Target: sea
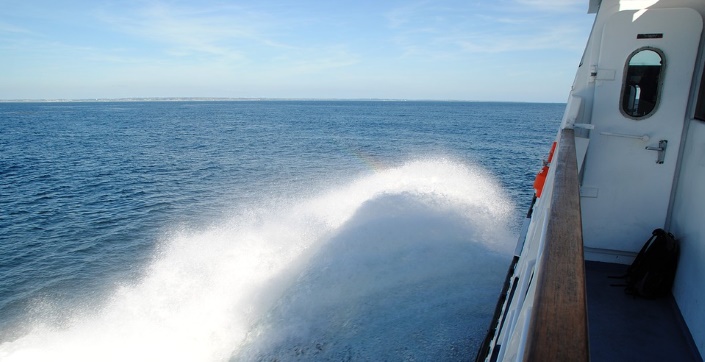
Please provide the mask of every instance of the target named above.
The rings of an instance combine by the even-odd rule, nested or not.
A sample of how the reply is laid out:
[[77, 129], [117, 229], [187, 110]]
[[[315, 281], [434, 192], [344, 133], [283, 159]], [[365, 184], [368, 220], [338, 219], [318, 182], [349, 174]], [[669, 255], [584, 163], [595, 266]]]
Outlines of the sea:
[[487, 331], [530, 201], [533, 180], [549, 150], [564, 111], [565, 104], [410, 101], [336, 101], [254, 100], [250, 101], [50, 102], [0, 103], [0, 361], [472, 361]]

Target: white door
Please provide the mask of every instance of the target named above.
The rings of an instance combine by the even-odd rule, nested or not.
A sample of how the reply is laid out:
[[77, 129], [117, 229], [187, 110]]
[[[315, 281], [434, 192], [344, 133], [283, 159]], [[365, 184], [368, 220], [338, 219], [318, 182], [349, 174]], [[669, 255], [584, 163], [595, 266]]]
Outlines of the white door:
[[[597, 70], [592, 117], [594, 128], [590, 133], [590, 144], [585, 161], [581, 192], [584, 238], [586, 250], [595, 249], [637, 252], [654, 229], [665, 226], [690, 87], [702, 26], [702, 17], [691, 9], [656, 9], [643, 12], [625, 11], [614, 14], [604, 26]], [[660, 145], [666, 151], [657, 151]]]

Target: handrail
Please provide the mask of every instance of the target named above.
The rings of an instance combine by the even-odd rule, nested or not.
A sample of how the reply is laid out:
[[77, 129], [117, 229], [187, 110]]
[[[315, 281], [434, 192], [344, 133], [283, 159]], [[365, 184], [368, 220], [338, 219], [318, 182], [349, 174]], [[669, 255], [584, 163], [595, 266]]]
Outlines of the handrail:
[[637, 135], [618, 133], [608, 132], [604, 131], [599, 133], [602, 135], [607, 136], [619, 137], [623, 138], [638, 139], [647, 142], [651, 139], [648, 135]]
[[545, 247], [539, 260], [535, 296], [524, 357], [524, 361], [589, 361], [589, 351], [585, 281], [579, 189], [574, 133], [573, 129], [562, 129], [560, 136], [555, 171], [553, 190], [549, 220], [546, 231]]

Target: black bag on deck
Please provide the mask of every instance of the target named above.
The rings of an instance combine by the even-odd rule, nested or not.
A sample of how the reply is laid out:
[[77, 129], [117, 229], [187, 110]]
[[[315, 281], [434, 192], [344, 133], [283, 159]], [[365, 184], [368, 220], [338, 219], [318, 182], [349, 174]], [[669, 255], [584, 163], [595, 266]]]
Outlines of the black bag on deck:
[[646, 298], [656, 298], [668, 295], [671, 290], [675, 276], [679, 257], [679, 246], [673, 235], [661, 229], [657, 229], [653, 231], [652, 235], [646, 242], [632, 264], [627, 270], [625, 291], [629, 294], [635, 295]]

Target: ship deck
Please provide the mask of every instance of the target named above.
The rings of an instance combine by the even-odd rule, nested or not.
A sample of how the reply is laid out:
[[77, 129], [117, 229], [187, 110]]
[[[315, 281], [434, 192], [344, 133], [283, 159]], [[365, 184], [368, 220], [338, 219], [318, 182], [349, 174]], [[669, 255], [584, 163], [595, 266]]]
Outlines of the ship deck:
[[625, 274], [627, 266], [623, 265], [595, 262], [586, 262], [586, 279], [589, 331], [590, 355], [591, 361], [703, 361], [683, 321], [672, 295], [666, 298], [651, 300], [639, 298], [626, 294], [623, 287], [614, 286], [622, 281], [608, 277]]

